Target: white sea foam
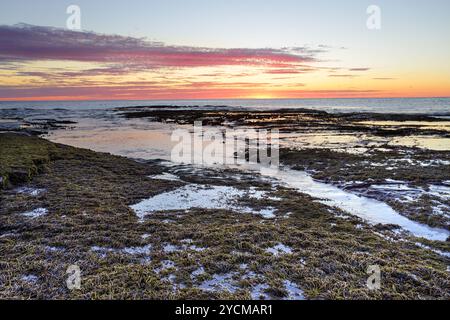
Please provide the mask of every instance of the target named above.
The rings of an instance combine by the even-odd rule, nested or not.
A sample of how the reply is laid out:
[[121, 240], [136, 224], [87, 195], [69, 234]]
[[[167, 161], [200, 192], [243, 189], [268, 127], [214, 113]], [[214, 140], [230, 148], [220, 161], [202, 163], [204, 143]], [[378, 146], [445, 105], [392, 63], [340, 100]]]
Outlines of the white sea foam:
[[292, 249], [289, 247], [281, 243], [279, 243], [273, 247], [266, 249], [266, 252], [270, 253], [276, 256], [283, 254], [292, 254]]
[[157, 175], [149, 176], [149, 178], [158, 180], [175, 181], [181, 181], [181, 179], [177, 176], [173, 174], [169, 173], [164, 173]]
[[43, 189], [28, 187], [21, 187], [14, 190], [14, 191], [19, 194], [24, 194], [29, 195], [35, 197], [45, 192], [47, 190]]
[[21, 214], [24, 216], [28, 218], [32, 218], [32, 219], [40, 217], [48, 214], [48, 210], [44, 208], [37, 208], [33, 210]]
[[157, 212], [164, 211], [186, 211], [194, 208], [205, 209], [217, 209], [228, 210], [237, 212], [257, 214], [267, 218], [274, 218], [275, 209], [270, 207], [259, 210], [256, 210], [246, 206], [239, 205], [237, 200], [242, 197], [247, 196], [258, 199], [262, 198], [262, 192], [254, 190], [247, 191], [227, 186], [206, 186], [195, 184], [190, 184], [175, 190], [157, 195], [153, 197], [131, 206], [131, 207], [141, 220], [147, 215]]

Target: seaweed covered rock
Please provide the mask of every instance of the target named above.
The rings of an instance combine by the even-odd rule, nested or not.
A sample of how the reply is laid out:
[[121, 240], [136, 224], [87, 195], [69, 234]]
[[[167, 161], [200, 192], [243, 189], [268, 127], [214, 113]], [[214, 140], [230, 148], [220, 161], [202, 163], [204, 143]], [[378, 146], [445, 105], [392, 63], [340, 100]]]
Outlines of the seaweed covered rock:
[[0, 172], [1, 180], [0, 187], [5, 188], [11, 185], [19, 185], [30, 181], [35, 174], [44, 171], [46, 165], [50, 161], [51, 155], [55, 150], [56, 146], [50, 142], [37, 137], [13, 133], [2, 133], [0, 136]]

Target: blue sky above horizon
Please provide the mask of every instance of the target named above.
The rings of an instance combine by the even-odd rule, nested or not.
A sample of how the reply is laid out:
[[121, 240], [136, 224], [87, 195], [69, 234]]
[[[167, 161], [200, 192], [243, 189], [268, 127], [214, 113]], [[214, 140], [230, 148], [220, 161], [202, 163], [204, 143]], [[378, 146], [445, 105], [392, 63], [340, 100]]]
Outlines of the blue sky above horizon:
[[[366, 74], [351, 75], [346, 72], [338, 77], [329, 74], [299, 73], [296, 79], [298, 86], [294, 86], [292, 73], [288, 78], [286, 88], [270, 97], [299, 96], [309, 90], [313, 93], [318, 91], [329, 92], [360, 90], [370, 94], [376, 91], [382, 96], [421, 96], [450, 95], [450, 72], [448, 31], [450, 27], [450, 1], [444, 0], [423, 1], [389, 0], [372, 1], [358, 0], [330, 1], [269, 0], [174, 0], [86, 1], [44, 0], [32, 2], [26, 0], [4, 1], [0, 2], [0, 25], [7, 26], [24, 23], [36, 26], [48, 26], [65, 29], [67, 17], [66, 10], [68, 5], [75, 4], [80, 6], [82, 15], [82, 30], [109, 35], [117, 35], [163, 42], [168, 45], [213, 48], [244, 48], [248, 49], [296, 47], [323, 48], [326, 52], [317, 54], [315, 68], [366, 69]], [[381, 7], [382, 27], [377, 32], [366, 27], [367, 14], [366, 9], [371, 3]], [[239, 92], [234, 96], [228, 88], [210, 96], [220, 97], [221, 92], [229, 97], [265, 97], [257, 91], [265, 91], [258, 86], [251, 89], [249, 95]], [[264, 83], [272, 81], [281, 85], [282, 79], [264, 79]], [[227, 67], [214, 72], [225, 74], [231, 69]], [[197, 81], [204, 80], [194, 71], [189, 77], [196, 77]], [[6, 87], [0, 72], [0, 87]], [[131, 82], [128, 76], [122, 80], [124, 84]], [[377, 80], [394, 80], [392, 84]], [[30, 64], [23, 68], [34, 69], [34, 65]], [[184, 69], [180, 77], [190, 73]], [[224, 82], [216, 78], [207, 81]], [[166, 76], [174, 76], [171, 69]], [[155, 79], [149, 72], [147, 79]], [[256, 80], [246, 79], [246, 83]]]
[[[77, 4], [82, 10], [82, 25], [84, 30], [102, 33], [138, 37], [147, 37], [152, 40], [163, 41], [171, 44], [216, 47], [264, 47], [304, 45], [304, 43], [334, 45], [339, 46], [344, 42], [348, 44], [360, 42], [370, 36], [365, 25], [367, 19], [366, 8], [373, 3], [381, 8], [384, 28], [380, 30], [383, 35], [400, 40], [413, 40], [423, 35], [422, 41], [426, 38], [448, 42], [445, 31], [450, 27], [450, 2], [446, 0], [425, 1], [389, 0], [368, 1], [364, 0], [345, 0], [337, 2], [332, 0], [307, 1], [301, 0], [132, 0], [125, 2], [118, 0], [68, 0], [41, 0], [34, 3], [27, 0], [14, 0], [0, 3], [0, 24], [9, 24], [24, 23], [43, 26], [65, 27], [67, 16], [65, 10], [70, 4]], [[411, 34], [403, 32], [409, 29]]]

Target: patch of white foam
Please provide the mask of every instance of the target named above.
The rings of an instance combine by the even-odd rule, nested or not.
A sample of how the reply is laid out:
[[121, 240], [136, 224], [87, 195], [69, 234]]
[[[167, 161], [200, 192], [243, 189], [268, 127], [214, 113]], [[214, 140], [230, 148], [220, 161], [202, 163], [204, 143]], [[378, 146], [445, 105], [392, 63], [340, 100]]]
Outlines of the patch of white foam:
[[450, 199], [450, 187], [446, 186], [438, 185], [431, 185], [429, 186], [430, 192], [431, 194], [442, 198], [447, 200]]
[[432, 248], [429, 246], [423, 244], [419, 242], [416, 242], [415, 245], [422, 248], [433, 251], [435, 253], [442, 256], [443, 257], [450, 258], [450, 252], [447, 252]]
[[5, 238], [14, 237], [18, 235], [15, 233], [9, 232], [7, 233], [2, 234], [1, 233], [0, 238]]
[[24, 194], [29, 195], [35, 197], [45, 192], [46, 191], [45, 189], [41, 189], [28, 187], [21, 187], [14, 190], [14, 191], [19, 194]]
[[32, 218], [32, 219], [40, 217], [48, 214], [48, 210], [44, 208], [38, 208], [31, 211], [20, 214], [28, 218]]
[[186, 287], [185, 284], [181, 283], [177, 283], [176, 281], [176, 277], [174, 274], [170, 274], [169, 276], [162, 278], [163, 280], [167, 281], [171, 284], [173, 292], [178, 290], [183, 289]]
[[167, 269], [175, 267], [175, 263], [173, 261], [169, 260], [164, 260], [161, 262], [161, 266], [165, 269]]
[[233, 279], [234, 273], [227, 273], [225, 274], [214, 274], [211, 279], [207, 280], [206, 280], [199, 285], [199, 289], [206, 291], [230, 291], [228, 292], [233, 293], [240, 288], [233, 284]]
[[98, 253], [100, 256], [105, 257], [107, 253], [122, 253], [130, 255], [149, 255], [151, 252], [152, 246], [150, 243], [149, 245], [137, 247], [127, 247], [122, 249], [118, 249], [105, 247], [93, 246], [91, 247], [91, 251]]
[[37, 282], [39, 278], [37, 276], [33, 275], [25, 275], [21, 277], [22, 280], [29, 283], [35, 283]]
[[375, 185], [371, 185], [370, 188], [380, 190], [392, 191], [399, 192], [418, 192], [422, 191], [421, 189], [413, 188], [412, 188], [405, 184], [391, 184]]
[[191, 278], [195, 278], [205, 273], [205, 270], [203, 266], [200, 266], [200, 267], [193, 271], [191, 275]]
[[270, 298], [270, 296], [266, 293], [264, 292], [270, 287], [266, 284], [258, 284], [254, 286], [253, 286], [251, 290], [251, 294], [252, 300], [269, 300]]
[[390, 179], [386, 179], [384, 180], [388, 183], [392, 183], [403, 184], [407, 183], [407, 182], [400, 180]]
[[[321, 199], [320, 202], [331, 206], [335, 206], [343, 210], [359, 217], [372, 224], [392, 224], [397, 225], [417, 236], [433, 240], [445, 241], [450, 234], [447, 230], [429, 227], [425, 225], [415, 222], [399, 214], [388, 205], [380, 201], [353, 194], [331, 185], [315, 181], [306, 172], [287, 169], [282, 169], [278, 170], [261, 170], [261, 174], [267, 176], [274, 178], [288, 186], [308, 195]], [[447, 191], [440, 189], [439, 192]]]
[[284, 254], [292, 254], [292, 249], [284, 244], [279, 243], [273, 247], [269, 248], [266, 249], [266, 252], [270, 253], [276, 256]]
[[195, 245], [191, 245], [189, 246], [183, 246], [184, 249], [190, 250], [198, 252], [202, 252], [206, 250], [208, 248], [203, 247], [199, 247]]
[[45, 249], [51, 252], [61, 252], [65, 251], [65, 248], [61, 247], [48, 246], [44, 247], [47, 248]]
[[[284, 280], [283, 283], [284, 287], [287, 292], [287, 296], [282, 300], [305, 300], [304, 292], [294, 283], [288, 280]], [[253, 300], [269, 300], [271, 299], [270, 295], [265, 292], [266, 290], [270, 288], [268, 285], [263, 283], [264, 284], [258, 284], [253, 286], [251, 290], [251, 296]]]
[[252, 186], [249, 190], [248, 195], [252, 198], [259, 200], [264, 199], [265, 195], [266, 197], [266, 192], [264, 191], [257, 190], [253, 187]]
[[140, 247], [129, 247], [122, 249], [122, 252], [132, 255], [149, 255], [151, 251], [152, 246], [153, 245], [149, 244], [148, 245]]
[[275, 213], [276, 211], [276, 209], [272, 207], [268, 208], [262, 209], [257, 213], [260, 215], [264, 218], [267, 219], [272, 219], [276, 217]]
[[157, 180], [175, 181], [181, 181], [181, 179], [177, 176], [170, 173], [164, 173], [157, 175], [149, 176], [149, 178]]
[[267, 208], [260, 210], [255, 210], [249, 207], [239, 205], [237, 200], [242, 197], [246, 196], [253, 197], [257, 199], [263, 197], [261, 191], [251, 190], [250, 191], [240, 190], [236, 188], [227, 186], [206, 186], [194, 184], [190, 184], [175, 190], [157, 195], [149, 199], [144, 200], [137, 204], [131, 206], [138, 217], [142, 220], [145, 216], [156, 212], [165, 211], [186, 211], [194, 208], [205, 209], [217, 209], [228, 210], [237, 212], [257, 214], [267, 218], [274, 218], [275, 208]]
[[177, 246], [170, 244], [166, 244], [165, 246], [164, 244], [163, 251], [166, 253], [170, 253], [174, 252], [179, 251], [179, 248]]
[[163, 260], [162, 262], [161, 260], [161, 265], [160, 267], [155, 269], [155, 272], [159, 274], [161, 271], [166, 270], [173, 268], [175, 268], [175, 263], [173, 261], [169, 260]]
[[115, 252], [118, 251], [112, 248], [109, 248], [96, 246], [92, 246], [91, 249], [91, 251], [95, 252], [103, 258], [105, 258], [107, 255], [107, 253]]
[[283, 283], [287, 292], [288, 292], [288, 296], [284, 299], [289, 300], [305, 300], [304, 293], [296, 284], [288, 280], [285, 280]]

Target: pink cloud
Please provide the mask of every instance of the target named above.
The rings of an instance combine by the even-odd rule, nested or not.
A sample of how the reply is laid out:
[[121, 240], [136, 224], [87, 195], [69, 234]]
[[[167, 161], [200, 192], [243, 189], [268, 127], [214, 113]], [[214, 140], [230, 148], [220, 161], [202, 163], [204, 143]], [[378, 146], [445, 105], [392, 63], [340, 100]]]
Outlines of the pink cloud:
[[237, 48], [223, 49], [200, 47], [172, 46], [159, 42], [154, 42], [139, 38], [128, 37], [117, 35], [108, 35], [91, 32], [80, 32], [55, 28], [20, 24], [12, 26], [0, 26], [0, 59], [1, 63], [15, 61], [58, 60], [63, 60], [106, 63], [128, 66], [134, 70], [167, 67], [190, 67], [213, 66], [247, 65], [254, 66], [290, 67], [303, 63], [315, 62], [315, 51], [297, 48], [285, 48], [281, 49], [265, 48]]

